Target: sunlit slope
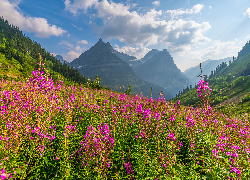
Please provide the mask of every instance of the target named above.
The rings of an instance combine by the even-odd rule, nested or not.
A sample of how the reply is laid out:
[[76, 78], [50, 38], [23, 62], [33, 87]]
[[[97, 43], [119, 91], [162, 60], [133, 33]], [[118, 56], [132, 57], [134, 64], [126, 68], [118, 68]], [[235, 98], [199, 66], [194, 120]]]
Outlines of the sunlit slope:
[[0, 154], [1, 178], [26, 179], [157, 179], [163, 180], [168, 179], [246, 179], [250, 178], [249, 145], [249, 116], [245, 116], [238, 119], [229, 117], [214, 110], [210, 105], [208, 101], [211, 91], [205, 82], [199, 82], [198, 95], [202, 101], [199, 108], [192, 108], [183, 106], [178, 102], [174, 104], [166, 101], [162, 98], [155, 100], [137, 96], [132, 96], [106, 90], [95, 90], [79, 86], [66, 86], [62, 81], [55, 83], [38, 71], [33, 71], [29, 81], [12, 82], [8, 81], [0, 81], [0, 145], [1, 149]]

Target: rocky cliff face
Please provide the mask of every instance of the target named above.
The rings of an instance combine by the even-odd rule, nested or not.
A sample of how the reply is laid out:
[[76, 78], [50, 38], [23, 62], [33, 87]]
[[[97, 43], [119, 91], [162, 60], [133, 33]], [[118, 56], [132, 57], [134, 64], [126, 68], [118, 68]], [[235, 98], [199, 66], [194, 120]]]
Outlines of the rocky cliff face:
[[165, 90], [173, 94], [178, 94], [179, 91], [181, 91], [188, 86], [192, 84], [191, 83], [188, 78], [186, 78], [179, 68], [177, 67], [167, 49], [162, 50], [164, 51], [153, 50], [142, 58], [145, 62], [141, 65], [135, 68], [134, 70], [138, 76], [144, 80], [149, 82], [153, 82], [159, 86], [163, 86]]
[[145, 81], [138, 77], [131, 67], [127, 63], [117, 56], [115, 51], [109, 43], [104, 43], [101, 38], [97, 43], [88, 50], [83, 53], [77, 58], [70, 63], [70, 67], [71, 66], [78, 68], [79, 72], [87, 78], [88, 77], [93, 80], [97, 74], [100, 79], [101, 77], [101, 84], [106, 88], [106, 83], [112, 89], [116, 91], [120, 91], [120, 87], [125, 87], [126, 90], [128, 85], [131, 85], [132, 94], [142, 92], [144, 97], [146, 96], [150, 97], [151, 93], [151, 86], [153, 90], [153, 98], [155, 99], [159, 98], [160, 89], [163, 90], [166, 99], [172, 98], [172, 95], [166, 92], [164, 92], [164, 88]]

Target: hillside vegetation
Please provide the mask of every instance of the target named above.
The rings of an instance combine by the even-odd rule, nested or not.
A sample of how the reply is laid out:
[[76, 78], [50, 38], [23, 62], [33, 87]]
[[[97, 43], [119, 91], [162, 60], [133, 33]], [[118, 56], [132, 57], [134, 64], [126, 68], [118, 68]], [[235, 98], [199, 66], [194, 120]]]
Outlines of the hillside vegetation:
[[229, 179], [246, 179], [250, 178], [249, 142], [249, 116], [244, 116], [240, 119], [232, 118], [214, 111], [208, 102], [211, 91], [204, 80], [199, 82], [198, 95], [202, 102], [198, 108], [193, 108], [182, 106], [179, 101], [175, 104], [165, 101], [163, 97], [155, 100], [137, 96], [131, 96], [106, 90], [94, 90], [79, 86], [65, 86], [62, 81], [53, 84], [53, 80], [44, 76], [44, 72], [33, 71], [30, 79], [26, 81], [1, 81], [0, 86], [1, 107], [0, 116], [0, 146], [2, 150], [0, 154], [1, 178], [26, 179]]
[[[211, 96], [211, 105], [218, 110], [224, 113], [237, 116], [245, 114], [250, 112], [250, 107], [249, 109], [250, 101], [250, 53], [245, 51], [245, 49], [243, 49], [244, 54], [240, 52], [239, 54], [243, 54], [234, 61], [227, 66], [224, 67], [217, 70], [215, 74], [209, 76], [209, 79], [206, 75], [205, 78], [208, 83], [210, 88], [213, 90]], [[197, 107], [199, 103], [199, 99], [196, 95], [197, 84], [196, 87], [173, 99], [172, 98], [172, 102], [176, 102], [180, 100], [182, 105], [189, 105], [193, 107]]]
[[[210, 99], [217, 97], [217, 104], [225, 102], [219, 98], [231, 94], [233, 99], [236, 94], [244, 96], [241, 102], [248, 103], [250, 97], [247, 93], [250, 81], [248, 76], [240, 77], [227, 76], [209, 78], [209, 82], [214, 89], [212, 91], [205, 80], [201, 80], [196, 87], [171, 102], [165, 100], [164, 95], [155, 100], [137, 95], [130, 95], [129, 87], [123, 94], [100, 87], [98, 75], [92, 83], [80, 75], [78, 71], [62, 64], [36, 43], [21, 35], [17, 27], [12, 27], [7, 30], [1, 29], [0, 48], [0, 73], [3, 77], [0, 82], [0, 179], [107, 179], [111, 180], [126, 179], [191, 179], [250, 179], [250, 142], [249, 115], [245, 114], [237, 118], [232, 116], [221, 113], [210, 105], [215, 102]], [[182, 104], [193, 100], [194, 107], [183, 106]], [[10, 26], [6, 21], [0, 21], [1, 28]], [[190, 96], [186, 96], [189, 92]]]
[[19, 28], [9, 24], [7, 20], [0, 18], [0, 61], [1, 65], [0, 72], [0, 78], [18, 80], [29, 77], [34, 69], [38, 67], [37, 63], [37, 59], [39, 59], [39, 53], [43, 59], [42, 63], [44, 63], [47, 70], [53, 78], [53, 80], [58, 81], [58, 75], [61, 75], [65, 82], [65, 84], [74, 84], [74, 82], [83, 84], [87, 82], [83, 76], [79, 72], [79, 71], [70, 67], [65, 64], [63, 64], [43, 48], [42, 48], [40, 44], [23, 35]]

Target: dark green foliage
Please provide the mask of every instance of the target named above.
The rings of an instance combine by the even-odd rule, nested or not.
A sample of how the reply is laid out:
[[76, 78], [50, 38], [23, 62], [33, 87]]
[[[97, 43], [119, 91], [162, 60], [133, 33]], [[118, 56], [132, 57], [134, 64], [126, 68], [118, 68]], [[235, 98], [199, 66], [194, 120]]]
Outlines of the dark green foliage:
[[178, 139], [180, 141], [182, 145], [177, 153], [177, 159], [180, 163], [186, 165], [184, 166], [188, 166], [191, 162], [190, 151], [190, 141], [185, 134], [181, 133], [180, 134], [180, 135]]
[[131, 86], [129, 85], [128, 84], [128, 89], [125, 91], [126, 95], [130, 95], [131, 89], [130, 90]]
[[13, 26], [9, 25], [8, 21], [3, 19], [0, 16], [0, 52], [4, 54], [7, 60], [11, 60], [14, 59], [18, 61], [22, 67], [20, 70], [22, 78], [27, 78], [31, 73], [34, 69], [38, 67], [37, 62], [38, 57], [39, 59], [39, 53], [41, 54], [42, 58], [45, 62], [45, 66], [49, 71], [53, 71], [58, 73], [62, 75], [69, 80], [73, 82], [80, 83], [84, 84], [86, 81], [84, 77], [80, 73], [78, 70], [63, 64], [43, 48], [42, 48], [40, 44], [34, 41], [22, 34], [18, 27]]

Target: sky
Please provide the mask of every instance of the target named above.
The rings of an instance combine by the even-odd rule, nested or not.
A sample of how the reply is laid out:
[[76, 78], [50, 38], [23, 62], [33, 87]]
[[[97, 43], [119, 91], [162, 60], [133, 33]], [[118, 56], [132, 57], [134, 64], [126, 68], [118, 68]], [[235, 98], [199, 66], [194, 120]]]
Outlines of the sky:
[[66, 61], [71, 62], [80, 55], [97, 43], [100, 37], [105, 42], [110, 42], [111, 46], [116, 50], [123, 53], [134, 56], [139, 59], [143, 57], [152, 49], [157, 49], [161, 51], [167, 49], [177, 66], [182, 72], [188, 68], [196, 66], [200, 63], [208, 59], [217, 60], [233, 56], [237, 57], [238, 53], [242, 48], [250, 39], [250, 0], [244, 0], [157, 0], [71, 0], [0, 0], [0, 15], [11, 24], [18, 26], [21, 31], [27, 36], [39, 43], [48, 51], [56, 55], [62, 55]]

